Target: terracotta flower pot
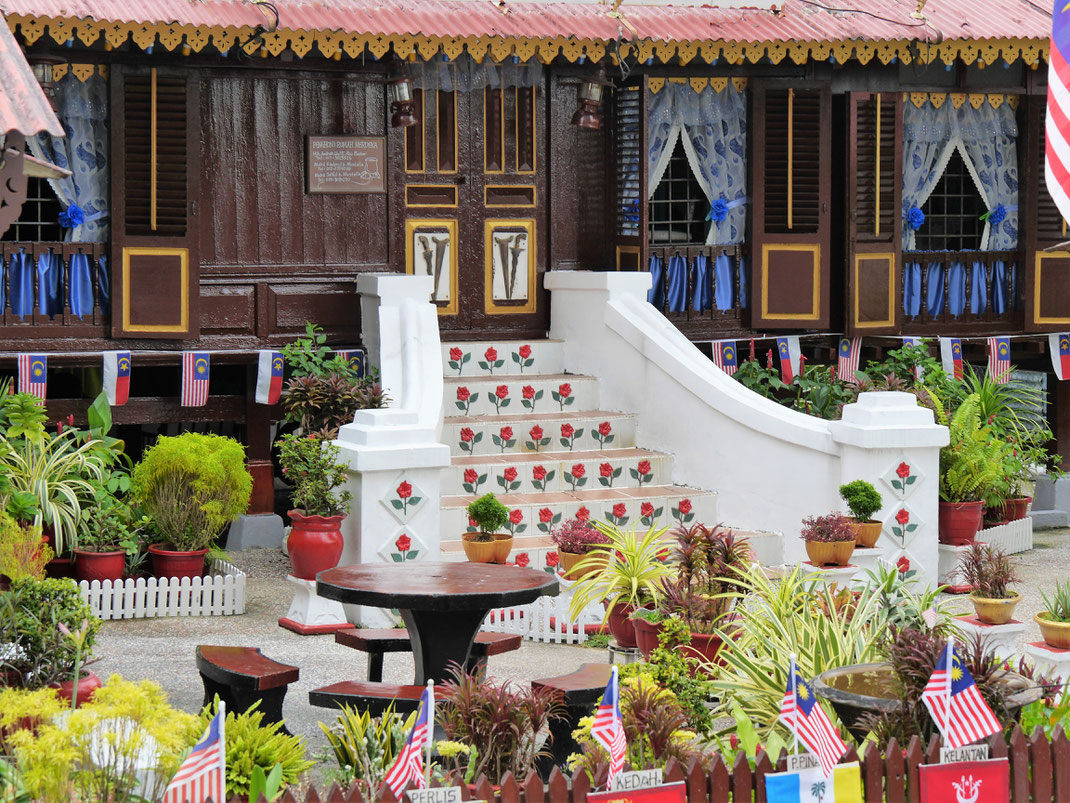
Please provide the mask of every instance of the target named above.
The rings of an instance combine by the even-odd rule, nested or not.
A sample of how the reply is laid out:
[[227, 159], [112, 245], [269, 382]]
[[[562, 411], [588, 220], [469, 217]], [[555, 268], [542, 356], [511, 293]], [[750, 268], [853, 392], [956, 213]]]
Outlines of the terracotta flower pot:
[[501, 564], [506, 563], [513, 548], [513, 543], [514, 539], [512, 534], [494, 533], [494, 562]]
[[75, 549], [75, 576], [77, 580], [90, 582], [97, 580], [102, 582], [106, 580], [121, 581], [125, 567], [125, 554], [124, 550], [95, 551]]
[[863, 522], [856, 522], [857, 526], [855, 542], [856, 546], [868, 548], [875, 546], [880, 536], [883, 526], [880, 521], [872, 520], [868, 520]]
[[637, 647], [643, 656], [644, 660], [649, 660], [651, 652], [659, 646], [659, 635], [663, 627], [663, 622], [651, 622], [645, 619], [634, 618], [629, 620], [633, 628]]
[[1034, 620], [1040, 627], [1043, 639], [1048, 646], [1058, 649], [1070, 649], [1070, 622], [1059, 622], [1046, 618], [1049, 611], [1041, 611], [1034, 615]]
[[1004, 508], [1004, 517], [1006, 521], [1015, 521], [1025, 518], [1028, 512], [1028, 508], [1032, 501], [1032, 496], [1007, 499]]
[[717, 655], [722, 646], [723, 642], [719, 635], [698, 633], [691, 632], [691, 644], [682, 646], [681, 651], [684, 657], [692, 657], [701, 659], [712, 664], [717, 662]]
[[939, 501], [939, 530], [938, 539], [940, 543], [956, 546], [962, 546], [972, 544], [981, 526], [984, 506], [982, 501], [956, 503]]
[[[80, 707], [91, 700], [95, 691], [103, 685], [99, 677], [87, 670], [83, 670], [78, 684], [77, 707]], [[74, 684], [73, 680], [50, 684], [50, 688], [55, 688], [59, 697], [69, 703], [73, 697]]]
[[462, 537], [462, 543], [465, 554], [469, 562], [482, 563], [494, 563], [497, 547], [495, 541], [477, 541], [472, 539], [480, 533], [469, 533], [465, 532]]
[[307, 515], [297, 509], [288, 511], [292, 526], [287, 541], [287, 550], [291, 563], [293, 575], [301, 579], [314, 580], [319, 572], [336, 566], [341, 555], [344, 543], [340, 528], [344, 515], [329, 516]]
[[855, 547], [855, 541], [827, 542], [805, 541], [807, 555], [812, 565], [816, 567], [825, 566], [847, 566]]
[[575, 568], [580, 562], [591, 556], [587, 553], [573, 553], [564, 551], [559, 549], [558, 551], [564, 571], [564, 576], [566, 580], [574, 581], [579, 580], [586, 576], [597, 572], [607, 561], [604, 559], [595, 566], [588, 566], [584, 571], [576, 571]]
[[991, 599], [981, 597], [971, 594], [970, 599], [974, 607], [977, 618], [983, 623], [995, 625], [1005, 624], [1012, 619], [1015, 607], [1021, 600], [1020, 595], [1015, 592], [1010, 592], [1015, 595], [1008, 599]]
[[608, 621], [609, 630], [620, 648], [637, 648], [635, 627], [629, 616], [634, 611], [634, 607], [617, 603], [609, 610]]
[[153, 573], [156, 577], [194, 578], [203, 576], [205, 554], [209, 552], [207, 548], [194, 551], [180, 551], [167, 549], [165, 543], [149, 545], [148, 550], [152, 561]]

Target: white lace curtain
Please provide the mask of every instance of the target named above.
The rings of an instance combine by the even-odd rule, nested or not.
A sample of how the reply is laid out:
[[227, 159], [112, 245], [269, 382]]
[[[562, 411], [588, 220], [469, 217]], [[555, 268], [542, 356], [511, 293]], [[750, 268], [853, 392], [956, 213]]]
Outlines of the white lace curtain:
[[542, 79], [543, 65], [536, 59], [514, 62], [510, 60], [500, 64], [494, 64], [489, 57], [478, 63], [467, 54], [463, 54], [456, 59], [421, 62], [413, 66], [416, 87], [425, 90], [454, 91], [464, 93], [491, 88], [530, 87], [538, 85]]
[[67, 137], [57, 138], [44, 134], [29, 139], [29, 147], [34, 156], [71, 171], [72, 175], [63, 179], [48, 179], [65, 211], [76, 205], [81, 211], [85, 222], [65, 230], [64, 240], [70, 242], [104, 242], [108, 236], [108, 91], [105, 79], [95, 74], [83, 82], [69, 72], [57, 86], [57, 113]]
[[[1003, 206], [1003, 218], [997, 222], [987, 221], [979, 250], [1012, 250], [1018, 246], [1018, 174], [1016, 140], [1018, 132], [1014, 111], [1006, 103], [995, 109], [986, 102], [977, 109], [965, 102], [956, 110], [948, 99], [937, 109], [928, 100], [919, 108], [908, 100], [904, 105], [903, 215], [906, 219], [913, 207], [921, 209], [941, 177], [954, 151], [958, 149], [982, 198], [991, 213]], [[906, 251], [915, 250], [916, 230], [904, 225], [903, 246]]]
[[746, 201], [746, 107], [744, 95], [730, 83], [720, 92], [709, 86], [697, 93], [688, 83], [667, 82], [658, 93], [652, 95], [648, 115], [648, 198], [653, 197], [680, 137], [691, 169], [710, 203], [710, 217], [706, 245], [722, 245], [742, 243], [745, 235]]

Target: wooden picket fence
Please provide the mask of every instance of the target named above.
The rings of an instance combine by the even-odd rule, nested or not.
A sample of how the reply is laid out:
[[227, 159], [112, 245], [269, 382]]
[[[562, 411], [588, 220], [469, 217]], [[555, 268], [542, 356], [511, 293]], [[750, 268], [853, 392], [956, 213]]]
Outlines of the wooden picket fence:
[[95, 615], [104, 620], [182, 616], [212, 616], [241, 614], [245, 613], [246, 575], [231, 563], [216, 558], [209, 575], [197, 578], [141, 578], [118, 581], [79, 581], [80, 593]]
[[600, 605], [587, 607], [574, 622], [569, 615], [570, 594], [563, 588], [564, 593], [555, 597], [540, 597], [535, 602], [524, 605], [492, 609], [484, 622], [482, 629], [491, 632], [518, 634], [527, 639], [545, 643], [583, 644], [589, 634], [602, 624], [603, 612]]
[[[1016, 726], [1008, 741], [998, 734], [989, 741], [990, 758], [1010, 758], [1010, 803], [1070, 803], [1070, 741], [1061, 730], [1049, 741], [1039, 729], [1030, 739]], [[696, 763], [685, 769], [671, 759], [664, 771], [664, 782], [685, 781], [687, 803], [766, 803], [764, 777], [767, 773], [786, 770], [787, 756], [783, 752], [775, 766], [767, 755], [762, 754], [753, 769], [742, 754], [738, 754], [731, 767], [718, 755], [714, 755], [708, 772]], [[852, 747], [843, 762], [860, 761], [865, 803], [920, 803], [919, 765], [939, 762], [940, 742], [937, 736], [926, 748], [915, 736], [904, 751], [892, 740], [883, 756], [875, 745], [870, 745], [862, 759]], [[497, 788], [482, 775], [471, 790], [461, 785], [464, 800], [482, 800], [491, 803], [585, 803], [591, 785], [585, 773], [580, 773], [571, 783], [556, 767], [546, 784], [534, 772], [521, 783], [509, 773]], [[312, 788], [302, 797], [287, 790], [279, 800], [283, 803], [365, 803], [365, 797], [356, 786], [344, 791], [336, 786], [322, 797]], [[383, 792], [366, 803], [399, 803], [385, 786]], [[240, 803], [236, 797], [229, 803]]]

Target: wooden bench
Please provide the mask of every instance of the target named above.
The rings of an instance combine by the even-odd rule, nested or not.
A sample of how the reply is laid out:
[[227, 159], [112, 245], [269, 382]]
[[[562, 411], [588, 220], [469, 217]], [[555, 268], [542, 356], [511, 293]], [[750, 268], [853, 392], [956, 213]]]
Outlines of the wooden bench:
[[205, 690], [204, 704], [209, 705], [217, 694], [229, 710], [237, 714], [245, 711], [256, 702], [260, 702], [258, 710], [264, 712], [264, 723], [283, 722], [282, 707], [288, 685], [299, 679], [299, 668], [274, 661], [263, 655], [259, 648], [199, 645], [196, 649], [196, 662]]
[[[369, 654], [367, 679], [371, 682], [382, 682], [383, 657], [386, 652], [411, 652], [411, 645], [407, 630], [403, 628], [387, 629], [370, 629], [349, 628], [335, 632], [335, 639], [338, 643]], [[522, 637], [516, 634], [480, 632], [476, 636], [466, 668], [469, 672], [485, 672], [488, 657], [519, 649], [522, 643]]]
[[549, 724], [551, 753], [538, 761], [538, 769], [541, 776], [546, 779], [553, 766], [566, 766], [569, 755], [580, 752], [580, 747], [571, 736], [581, 718], [590, 714], [600, 700], [611, 677], [612, 667], [608, 664], [586, 663], [570, 674], [530, 681], [533, 690], [547, 688], [560, 693], [566, 708], [566, 715], [562, 718], [550, 720]]
[[380, 716], [392, 703], [396, 712], [406, 714], [417, 710], [421, 696], [427, 687], [415, 685], [397, 685], [366, 681], [344, 681], [309, 691], [309, 701], [312, 706], [331, 708], [348, 705], [360, 711], [369, 711], [372, 716]]

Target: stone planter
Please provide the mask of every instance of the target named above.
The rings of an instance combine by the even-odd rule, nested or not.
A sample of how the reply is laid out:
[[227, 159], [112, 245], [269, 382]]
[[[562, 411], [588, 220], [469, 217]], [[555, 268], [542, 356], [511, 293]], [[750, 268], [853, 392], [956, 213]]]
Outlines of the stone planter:
[[828, 542], [806, 541], [805, 546], [808, 558], [814, 567], [827, 566], [847, 566], [855, 547], [855, 540], [850, 541]]
[[984, 506], [982, 501], [955, 503], [945, 502], [941, 501], [939, 505], [939, 543], [955, 546], [965, 546], [973, 543], [982, 523]]
[[1014, 596], [1008, 599], [991, 599], [981, 597], [971, 594], [970, 599], [974, 607], [977, 618], [985, 624], [998, 625], [1005, 624], [1012, 619], [1015, 608], [1021, 599], [1019, 594], [1012, 592]]
[[290, 510], [287, 514], [293, 524], [287, 540], [287, 550], [292, 566], [292, 573], [300, 579], [315, 580], [318, 572], [335, 567], [341, 555], [344, 543], [340, 528], [345, 516], [341, 515], [330, 516], [306, 515], [300, 510]]
[[1049, 611], [1041, 611], [1034, 615], [1034, 620], [1040, 628], [1044, 642], [1050, 647], [1066, 650], [1070, 648], [1070, 622], [1058, 622], [1047, 618]]
[[124, 550], [96, 551], [80, 549], [75, 549], [75, 576], [77, 580], [90, 582], [97, 580], [102, 582], [106, 580], [117, 581], [122, 579], [125, 566], [125, 554]]
[[156, 577], [186, 577], [193, 578], [203, 576], [205, 559], [209, 548], [193, 551], [182, 551], [167, 549], [165, 543], [149, 545], [148, 550], [152, 561], [153, 573]]

